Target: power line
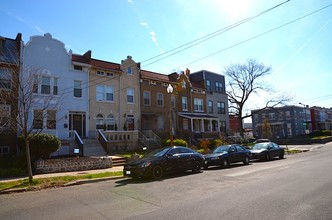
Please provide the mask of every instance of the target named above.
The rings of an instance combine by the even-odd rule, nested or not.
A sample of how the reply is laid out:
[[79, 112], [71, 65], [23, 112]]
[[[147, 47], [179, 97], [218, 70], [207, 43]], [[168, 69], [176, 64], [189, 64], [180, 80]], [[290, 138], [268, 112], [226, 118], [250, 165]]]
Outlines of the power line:
[[255, 39], [267, 34], [274, 31], [291, 24], [303, 19], [309, 16], [319, 12], [327, 8], [332, 6], [332, 4], [328, 4], [330, 5], [324, 6], [324, 7], [307, 14], [298, 18], [288, 22], [276, 27], [262, 33], [254, 36], [238, 43], [232, 45], [220, 50], [208, 55], [191, 62], [186, 64], [179, 67], [177, 68], [180, 68], [184, 66], [188, 66], [189, 65], [200, 61], [207, 58], [215, 55], [222, 52], [248, 42]]
[[[206, 35], [197, 39], [175, 48], [161, 54], [160, 54], [148, 59], [141, 62], [142, 63], [149, 61], [162, 56], [164, 56], [164, 57], [160, 58], [145, 65], [144, 67], [148, 66], [152, 64], [181, 52], [190, 48], [206, 41], [217, 36], [230, 30], [241, 25], [258, 17], [277, 8], [290, 1], [291, 0], [287, 0], [266, 10], [265, 10], [258, 14], [254, 16], [249, 17], [233, 24], [229, 26], [225, 27]], [[170, 54], [166, 56], [165, 57], [166, 54]], [[182, 49], [180, 50], [177, 49]]]

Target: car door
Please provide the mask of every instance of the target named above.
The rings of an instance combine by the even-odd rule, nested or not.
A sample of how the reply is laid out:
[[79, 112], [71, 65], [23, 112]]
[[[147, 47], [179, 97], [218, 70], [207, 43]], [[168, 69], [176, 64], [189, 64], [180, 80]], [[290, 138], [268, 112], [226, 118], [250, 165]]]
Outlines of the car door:
[[278, 154], [278, 150], [274, 144], [275, 143], [269, 143], [269, 149], [270, 157], [273, 158], [271, 157], [276, 157]]
[[247, 156], [246, 151], [242, 146], [238, 145], [236, 146], [237, 152], [237, 162], [242, 162], [244, 161], [246, 156]]
[[180, 155], [181, 159], [181, 166], [182, 166], [184, 170], [192, 169], [193, 167], [193, 162], [195, 159], [194, 155], [193, 157], [193, 153], [190, 149], [182, 147], [180, 148], [179, 148], [181, 156]]
[[180, 153], [179, 148], [172, 148], [166, 155], [166, 163], [165, 168], [167, 171], [168, 172], [173, 172], [178, 170], [181, 165], [181, 160], [184, 158], [181, 158], [181, 154]]
[[238, 157], [236, 148], [235, 146], [231, 146], [228, 151], [228, 157], [229, 163], [232, 163], [237, 162], [238, 159], [236, 158]]

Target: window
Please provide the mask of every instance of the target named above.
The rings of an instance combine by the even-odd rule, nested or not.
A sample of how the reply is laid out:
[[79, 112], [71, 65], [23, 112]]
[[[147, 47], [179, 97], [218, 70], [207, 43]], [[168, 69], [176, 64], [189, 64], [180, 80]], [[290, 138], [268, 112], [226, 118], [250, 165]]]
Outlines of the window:
[[74, 80], [74, 97], [79, 98], [83, 97], [82, 96], [82, 82], [80, 81]]
[[208, 109], [209, 113], [213, 113], [213, 103], [210, 99], [208, 102]]
[[99, 114], [97, 115], [95, 121], [96, 119], [96, 129], [104, 129], [104, 122], [103, 115], [101, 114]]
[[96, 75], [103, 76], [105, 75], [105, 72], [101, 71], [98, 70], [96, 73]]
[[225, 103], [223, 102], [218, 102], [217, 104], [218, 114], [225, 114], [226, 113], [225, 110]]
[[50, 94], [50, 77], [42, 76], [41, 85], [41, 94]]
[[96, 100], [99, 101], [114, 101], [114, 90], [112, 86], [97, 85], [96, 88]]
[[275, 120], [276, 119], [275, 114], [276, 113], [269, 113], [269, 119], [271, 120]]
[[180, 83], [182, 84], [182, 88], [186, 88], [186, 82], [184, 80]]
[[197, 112], [203, 112], [203, 101], [204, 100], [195, 98], [194, 101], [194, 110]]
[[83, 67], [82, 66], [74, 65], [74, 70], [77, 70], [82, 71], [83, 69]]
[[53, 85], [53, 93], [54, 95], [58, 95], [58, 79], [56, 78], [54, 78]]
[[157, 93], [157, 106], [162, 107], [163, 107], [164, 103], [163, 98], [163, 94], [161, 93]]
[[171, 95], [171, 107], [174, 108], [176, 107], [176, 103], [174, 102], [176, 102], [175, 97], [174, 95]]
[[56, 111], [54, 110], [48, 110], [47, 113], [47, 129], [56, 129]]
[[183, 96], [182, 99], [182, 110], [184, 111], [188, 111], [187, 99], [188, 98]]
[[183, 119], [183, 130], [188, 130], [189, 126], [189, 122], [188, 119]]
[[7, 128], [8, 128], [10, 124], [10, 120], [11, 106], [9, 105], [0, 105], [0, 129]]
[[107, 117], [106, 122], [106, 129], [109, 130], [116, 130], [115, 127], [115, 122], [113, 114], [109, 114]]
[[216, 82], [216, 91], [218, 92], [222, 92], [222, 83], [220, 82]]
[[150, 96], [150, 92], [148, 91], [144, 91], [143, 96], [143, 102], [145, 106], [150, 106], [151, 102], [150, 104], [151, 97]]
[[163, 130], [164, 128], [164, 117], [162, 116], [158, 116], [158, 120], [157, 118], [158, 122], [157, 120], [158, 125], [157, 125], [159, 130]]
[[127, 72], [128, 75], [132, 75], [132, 71], [131, 67], [128, 67]]
[[286, 111], [286, 120], [290, 120], [291, 118], [290, 111]]
[[34, 116], [33, 117], [33, 128], [36, 129], [42, 129], [43, 127], [43, 111], [41, 110], [35, 109], [33, 112]]
[[113, 73], [108, 72], [105, 74], [109, 77], [113, 77]]
[[206, 80], [206, 87], [207, 91], [211, 91], [211, 84], [210, 80]]
[[128, 88], [127, 91], [127, 103], [134, 103], [134, 89], [130, 88]]
[[4, 68], [0, 68], [0, 89], [11, 89], [12, 85], [12, 74], [10, 69]]
[[9, 147], [7, 146], [0, 146], [0, 155], [9, 154]]

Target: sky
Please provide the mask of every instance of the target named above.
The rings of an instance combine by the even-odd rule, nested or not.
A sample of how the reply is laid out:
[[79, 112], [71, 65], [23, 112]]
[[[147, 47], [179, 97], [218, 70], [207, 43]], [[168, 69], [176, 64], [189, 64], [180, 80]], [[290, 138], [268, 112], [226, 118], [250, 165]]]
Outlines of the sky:
[[[300, 102], [308, 106], [332, 107], [332, 0], [176, 0], [69, 0], [11, 0], [0, 3], [0, 36], [14, 38], [20, 32], [26, 44], [32, 36], [48, 33], [65, 44], [67, 49], [81, 55], [91, 49], [93, 58], [119, 63], [129, 55], [137, 62], [141, 62], [142, 69], [167, 74], [188, 68], [192, 72], [206, 70], [225, 75], [225, 69], [233, 64], [244, 63], [249, 59], [255, 59], [260, 63], [272, 68], [271, 74], [262, 80], [273, 88], [274, 93], [286, 93], [294, 97], [289, 104], [301, 106]], [[271, 96], [266, 93], [258, 93], [250, 99], [246, 106], [246, 111], [263, 107], [266, 99]]]

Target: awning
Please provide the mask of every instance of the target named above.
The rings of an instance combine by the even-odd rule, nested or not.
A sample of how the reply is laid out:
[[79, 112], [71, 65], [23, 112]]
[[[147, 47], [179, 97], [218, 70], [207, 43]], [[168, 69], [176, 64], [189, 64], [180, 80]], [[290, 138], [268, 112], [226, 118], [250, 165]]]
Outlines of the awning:
[[179, 116], [190, 119], [203, 119], [210, 120], [212, 119], [219, 120], [219, 118], [214, 116], [203, 113], [179, 113], [178, 112]]

